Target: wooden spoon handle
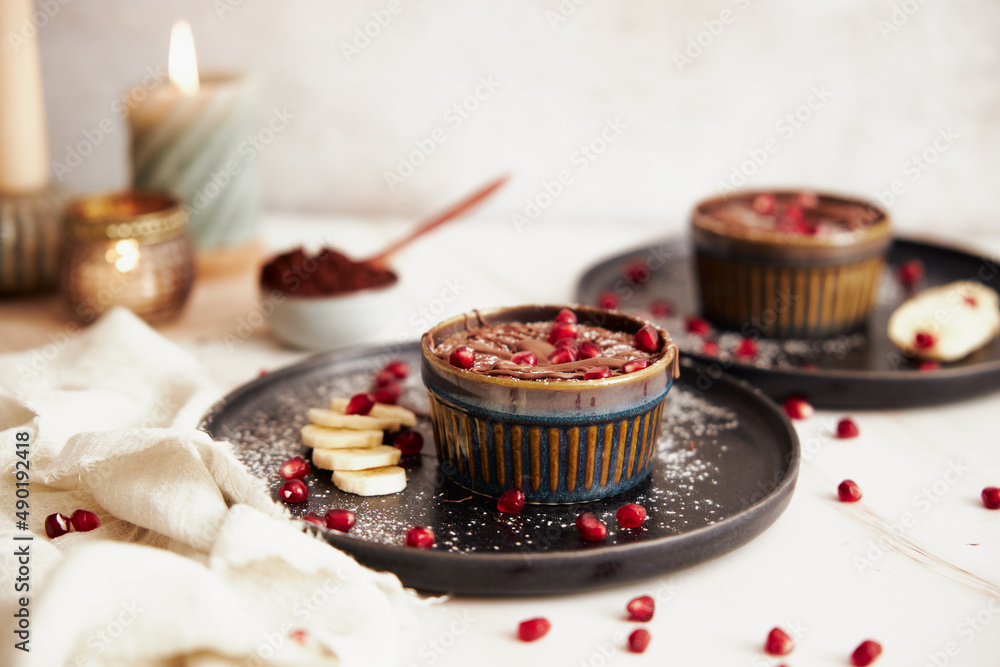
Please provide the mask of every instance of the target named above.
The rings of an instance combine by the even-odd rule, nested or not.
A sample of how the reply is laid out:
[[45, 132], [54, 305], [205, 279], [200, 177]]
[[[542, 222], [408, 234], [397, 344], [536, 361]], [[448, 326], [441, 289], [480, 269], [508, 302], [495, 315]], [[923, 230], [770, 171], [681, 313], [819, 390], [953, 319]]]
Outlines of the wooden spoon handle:
[[390, 256], [418, 238], [445, 223], [463, 215], [487, 198], [509, 179], [509, 175], [505, 174], [443, 212], [417, 226], [410, 234], [395, 242], [378, 254], [364, 261], [368, 264], [385, 268], [386, 261]]

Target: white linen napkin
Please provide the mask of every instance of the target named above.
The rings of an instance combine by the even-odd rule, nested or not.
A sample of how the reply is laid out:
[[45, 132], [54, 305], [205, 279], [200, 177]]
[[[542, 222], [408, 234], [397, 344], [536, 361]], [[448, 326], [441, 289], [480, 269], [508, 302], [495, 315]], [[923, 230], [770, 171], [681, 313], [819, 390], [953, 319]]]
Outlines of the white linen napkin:
[[[376, 573], [306, 532], [271, 500], [265, 483], [255, 477], [233, 456], [227, 443], [216, 442], [193, 427], [218, 394], [197, 362], [126, 310], [116, 309], [82, 332], [69, 331], [46, 348], [0, 357], [0, 487], [0, 609], [6, 638], [0, 647], [0, 663], [17, 666], [100, 665], [393, 665], [398, 637], [411, 623], [417, 600], [393, 575]], [[15, 432], [30, 432], [30, 517], [27, 531], [17, 526], [14, 470], [18, 459]], [[58, 512], [69, 515], [78, 508], [95, 512], [103, 524], [96, 530], [48, 539], [44, 531], [45, 516]], [[30, 653], [16, 649], [16, 613], [21, 596], [30, 596]], [[15, 591], [20, 564], [13, 545], [30, 545], [30, 592]], [[13, 540], [32, 534], [31, 542]]]

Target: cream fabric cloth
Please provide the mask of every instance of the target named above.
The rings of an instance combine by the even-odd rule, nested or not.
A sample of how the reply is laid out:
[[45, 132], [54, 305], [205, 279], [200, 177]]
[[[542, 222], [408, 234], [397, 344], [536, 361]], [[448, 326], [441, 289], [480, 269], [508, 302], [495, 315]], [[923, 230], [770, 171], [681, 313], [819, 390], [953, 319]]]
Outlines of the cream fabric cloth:
[[[0, 664], [33, 667], [121, 665], [392, 665], [400, 632], [411, 625], [417, 600], [393, 575], [376, 573], [306, 532], [271, 500], [266, 486], [233, 457], [228, 444], [216, 442], [193, 427], [218, 395], [196, 360], [156, 333], [130, 312], [118, 308], [84, 331], [66, 334], [45, 348], [0, 357], [0, 502], [0, 613], [3, 619]], [[15, 649], [12, 618], [18, 606], [14, 583], [18, 573], [13, 536], [35, 535], [30, 544], [30, 653]], [[30, 531], [18, 530], [15, 521], [15, 432], [30, 431]], [[103, 525], [90, 533], [71, 533], [49, 541], [44, 531], [44, 517], [57, 511], [67, 515], [80, 508], [95, 511]]]

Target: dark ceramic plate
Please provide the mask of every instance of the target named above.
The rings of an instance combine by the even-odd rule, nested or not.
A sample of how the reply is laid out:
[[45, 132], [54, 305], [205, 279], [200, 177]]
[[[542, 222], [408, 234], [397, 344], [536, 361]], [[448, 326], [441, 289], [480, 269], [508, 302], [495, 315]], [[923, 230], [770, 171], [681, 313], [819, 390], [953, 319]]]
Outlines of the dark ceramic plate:
[[[751, 383], [779, 402], [792, 395], [802, 395], [819, 408], [872, 409], [909, 407], [957, 401], [1000, 389], [1000, 341], [995, 340], [963, 360], [929, 370], [902, 356], [886, 335], [887, 318], [911, 293], [896, 279], [899, 265], [917, 259], [925, 266], [925, 276], [914, 286], [916, 290], [960, 280], [979, 281], [996, 289], [1000, 260], [991, 260], [937, 244], [896, 238], [888, 254], [888, 270], [884, 273], [875, 310], [867, 332], [816, 341], [757, 340], [758, 356], [748, 363], [734, 358], [732, 351], [744, 337], [737, 332], [715, 332], [708, 338], [718, 344], [719, 353], [705, 354], [703, 339], [685, 332], [685, 317], [699, 311], [691, 243], [681, 239], [670, 239], [605, 260], [587, 271], [578, 282], [577, 301], [582, 304], [595, 304], [603, 293], [615, 293], [621, 311], [644, 316], [666, 327], [685, 355], [705, 364], [703, 383], [725, 371]], [[630, 266], [634, 278], [647, 278], [641, 285], [623, 275]], [[646, 273], [637, 268], [641, 266], [649, 267]], [[665, 306], [673, 312], [663, 315]]]
[[[773, 523], [789, 503], [799, 469], [799, 445], [794, 431], [782, 412], [758, 391], [723, 377], [701, 392], [691, 385], [697, 375], [689, 360], [666, 400], [658, 451], [650, 478], [631, 491], [603, 501], [571, 505], [526, 506], [520, 516], [498, 513], [494, 499], [474, 495], [439, 475], [428, 418], [420, 416], [418, 427], [425, 437], [423, 454], [402, 458], [409, 485], [400, 494], [367, 498], [342, 493], [330, 482], [330, 473], [314, 469], [305, 479], [311, 489], [308, 501], [288, 508], [299, 518], [309, 512], [322, 516], [330, 507], [356, 510], [357, 523], [349, 534], [324, 531], [327, 540], [372, 568], [394, 572], [406, 585], [423, 591], [483, 595], [529, 595], [580, 591], [657, 575], [716, 557], [749, 542]], [[276, 499], [281, 480], [276, 471], [282, 461], [297, 454], [309, 456], [298, 435], [308, 407], [325, 405], [330, 398], [366, 390], [375, 372], [390, 358], [380, 348], [364, 348], [318, 355], [296, 365], [268, 374], [233, 391], [207, 414], [200, 427], [216, 438], [232, 442], [237, 456], [270, 485]], [[608, 524], [609, 537], [601, 544], [582, 542], [573, 521], [581, 511], [593, 511]], [[640, 529], [619, 529], [614, 512], [630, 501], [645, 506], [649, 517]], [[415, 525], [431, 526], [436, 534], [436, 547], [426, 550], [401, 546], [407, 529]], [[427, 395], [418, 377], [409, 377], [400, 403], [426, 414]], [[391, 350], [392, 357], [404, 359], [413, 371], [419, 368], [419, 344], [411, 343]]]

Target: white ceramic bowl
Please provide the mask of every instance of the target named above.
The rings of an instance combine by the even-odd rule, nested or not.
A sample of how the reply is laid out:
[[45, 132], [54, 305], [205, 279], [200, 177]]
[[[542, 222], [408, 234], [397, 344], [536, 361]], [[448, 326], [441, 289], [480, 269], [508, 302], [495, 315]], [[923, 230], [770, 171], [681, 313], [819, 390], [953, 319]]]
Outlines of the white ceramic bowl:
[[277, 297], [266, 291], [261, 298], [272, 307], [264, 309], [269, 315], [271, 329], [277, 339], [292, 347], [314, 351], [325, 351], [371, 343], [385, 339], [394, 332], [388, 330], [396, 323], [401, 304], [400, 282], [397, 280], [390, 285], [347, 293], [343, 295], [301, 297], [285, 295]]

